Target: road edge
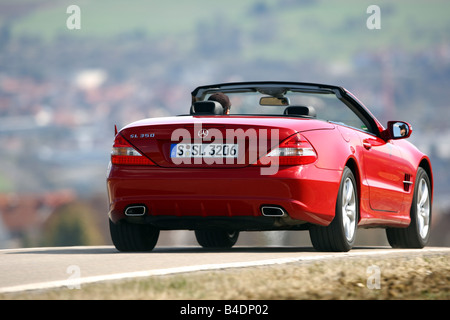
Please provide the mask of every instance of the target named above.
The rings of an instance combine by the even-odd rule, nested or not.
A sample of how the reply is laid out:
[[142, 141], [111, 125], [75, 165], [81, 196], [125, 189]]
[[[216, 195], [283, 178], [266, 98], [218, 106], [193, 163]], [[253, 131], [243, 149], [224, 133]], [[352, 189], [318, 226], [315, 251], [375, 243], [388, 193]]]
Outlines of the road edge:
[[[385, 257], [398, 255], [403, 257], [412, 254], [416, 255], [439, 254], [450, 255], [450, 248], [446, 247], [432, 247], [421, 249], [390, 249], [379, 251], [367, 252], [362, 252], [352, 251], [343, 253], [327, 254], [312, 256], [305, 256], [269, 259], [239, 262], [212, 264], [204, 264], [200, 265], [159, 269], [152, 270], [110, 274], [106, 275], [73, 278], [57, 281], [44, 282], [13, 286], [0, 288], [0, 294], [15, 293], [27, 291], [42, 290], [67, 287], [68, 288], [79, 288], [81, 285], [94, 283], [138, 278], [186, 273], [201, 271], [206, 271], [235, 268], [241, 268], [265, 266], [302, 262], [308, 262], [323, 261], [347, 258], [355, 258], [359, 257], [363, 258], [385, 256]], [[36, 250], [42, 250], [42, 248], [36, 248]]]

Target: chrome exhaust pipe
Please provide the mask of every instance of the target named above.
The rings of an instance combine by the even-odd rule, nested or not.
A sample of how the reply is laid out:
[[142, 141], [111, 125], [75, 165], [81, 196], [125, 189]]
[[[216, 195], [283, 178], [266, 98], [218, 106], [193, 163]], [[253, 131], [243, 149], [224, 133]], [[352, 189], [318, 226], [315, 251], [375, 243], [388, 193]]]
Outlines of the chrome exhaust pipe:
[[126, 216], [134, 217], [139, 216], [143, 216], [146, 212], [146, 207], [143, 205], [133, 205], [135, 206], [130, 206], [126, 208], [125, 213]]
[[271, 206], [262, 206], [261, 209], [262, 215], [268, 217], [282, 217], [287, 215], [283, 208], [279, 207]]

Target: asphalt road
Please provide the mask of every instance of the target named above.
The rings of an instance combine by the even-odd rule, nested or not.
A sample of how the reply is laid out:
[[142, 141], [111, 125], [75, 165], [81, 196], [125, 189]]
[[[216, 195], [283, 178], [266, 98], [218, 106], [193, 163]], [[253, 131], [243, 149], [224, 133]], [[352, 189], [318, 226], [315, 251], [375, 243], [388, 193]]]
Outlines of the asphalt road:
[[193, 271], [266, 265], [302, 261], [312, 261], [332, 259], [347, 257], [370, 257], [399, 255], [404, 256], [410, 256], [428, 254], [441, 254], [450, 256], [450, 248], [427, 248], [419, 250], [411, 250], [393, 249], [385, 247], [363, 247], [355, 248], [347, 253], [330, 253], [316, 252], [313, 248], [297, 247], [235, 247], [229, 250], [206, 250], [199, 247], [183, 247], [179, 248], [165, 247], [157, 247], [151, 253], [119, 253], [113, 246], [98, 246], [93, 247], [28, 248], [24, 249], [0, 250], [0, 293], [16, 292], [20, 291], [61, 287], [77, 288], [85, 283], [137, 277], [142, 277]]

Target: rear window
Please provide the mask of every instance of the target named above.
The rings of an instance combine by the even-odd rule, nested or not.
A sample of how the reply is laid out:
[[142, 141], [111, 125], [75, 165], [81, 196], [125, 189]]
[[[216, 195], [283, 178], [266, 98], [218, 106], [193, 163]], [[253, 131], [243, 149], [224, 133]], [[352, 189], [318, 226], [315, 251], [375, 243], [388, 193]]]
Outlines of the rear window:
[[[284, 116], [285, 109], [290, 106], [308, 106], [314, 108], [316, 116], [313, 118], [345, 125], [361, 130], [368, 131], [368, 123], [365, 123], [364, 118], [359, 116], [340, 100], [336, 96], [333, 92], [315, 92], [311, 93], [288, 91], [283, 94], [283, 98], [288, 98], [288, 105], [261, 105], [259, 100], [263, 97], [268, 97], [268, 95], [253, 91], [251, 92], [223, 92], [229, 97], [231, 104], [230, 115], [275, 115]], [[206, 94], [204, 99], [207, 100], [215, 92], [210, 92]]]

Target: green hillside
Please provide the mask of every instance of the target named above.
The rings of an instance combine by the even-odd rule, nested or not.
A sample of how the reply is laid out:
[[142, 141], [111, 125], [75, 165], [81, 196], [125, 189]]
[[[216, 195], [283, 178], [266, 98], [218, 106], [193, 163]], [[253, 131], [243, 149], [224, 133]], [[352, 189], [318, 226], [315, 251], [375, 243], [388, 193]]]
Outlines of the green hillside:
[[8, 23], [13, 37], [36, 35], [48, 41], [63, 36], [103, 38], [130, 36], [140, 37], [146, 41], [165, 40], [178, 43], [179, 50], [187, 52], [194, 46], [208, 46], [211, 40], [222, 41], [230, 46], [229, 54], [235, 53], [242, 59], [264, 58], [290, 60], [314, 57], [328, 58], [332, 57], [345, 58], [361, 50], [376, 50], [382, 47], [395, 47], [410, 52], [450, 41], [450, 2], [443, 0], [428, 1], [422, 0], [376, 1], [381, 10], [381, 30], [368, 30], [366, 22], [370, 15], [366, 11], [373, 1], [350, 0], [342, 1], [287, 0], [277, 1], [252, 0], [244, 1], [237, 0], [219, 1], [197, 0], [182, 1], [166, 0], [144, 0], [122, 1], [116, 0], [76, 1], [81, 10], [81, 30], [70, 30], [66, 29], [67, 8], [74, 1], [7, 0], [0, 3], [0, 24], [4, 26]]

